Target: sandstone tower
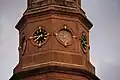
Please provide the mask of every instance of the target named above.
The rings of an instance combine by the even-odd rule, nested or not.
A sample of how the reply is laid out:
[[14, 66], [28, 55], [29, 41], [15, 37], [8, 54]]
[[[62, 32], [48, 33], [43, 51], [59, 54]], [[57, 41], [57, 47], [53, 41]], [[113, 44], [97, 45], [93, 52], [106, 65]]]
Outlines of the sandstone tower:
[[19, 63], [14, 70], [14, 74], [11, 78], [10, 80], [99, 80], [99, 79], [95, 74], [95, 70], [94, 66], [90, 63], [89, 54], [89, 48], [90, 50], [89, 41], [89, 31], [92, 27], [93, 25], [92, 24], [87, 18], [84, 11], [81, 8], [81, 0], [26, 0], [28, 1], [27, 6], [28, 4], [27, 8], [22, 17], [16, 26], [16, 28], [19, 32]]

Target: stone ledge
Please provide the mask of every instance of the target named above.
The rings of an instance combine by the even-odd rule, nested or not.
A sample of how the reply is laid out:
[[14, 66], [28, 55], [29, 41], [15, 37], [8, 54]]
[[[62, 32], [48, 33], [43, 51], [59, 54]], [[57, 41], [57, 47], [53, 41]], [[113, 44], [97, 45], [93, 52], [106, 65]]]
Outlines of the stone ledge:
[[31, 76], [42, 75], [48, 73], [55, 73], [68, 74], [73, 75], [82, 76], [88, 79], [89, 80], [100, 80], [97, 76], [88, 71], [84, 70], [86, 69], [80, 69], [72, 68], [57, 66], [47, 66], [45, 67], [34, 69], [27, 71], [22, 71], [13, 75], [9, 80], [20, 80]]

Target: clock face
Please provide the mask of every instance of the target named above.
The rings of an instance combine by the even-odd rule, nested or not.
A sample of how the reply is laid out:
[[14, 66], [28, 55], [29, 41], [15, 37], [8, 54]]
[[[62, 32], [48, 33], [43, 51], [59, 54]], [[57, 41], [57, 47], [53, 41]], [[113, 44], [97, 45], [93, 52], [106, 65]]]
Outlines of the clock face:
[[87, 37], [86, 36], [85, 32], [83, 32], [81, 36], [81, 40], [80, 38], [81, 42], [81, 45], [84, 52], [86, 52], [88, 47]]
[[34, 33], [32, 37], [29, 38], [32, 38], [34, 44], [38, 46], [40, 46], [44, 43], [45, 43], [47, 39], [49, 34], [48, 34], [46, 30], [41, 28], [42, 27], [38, 27]]

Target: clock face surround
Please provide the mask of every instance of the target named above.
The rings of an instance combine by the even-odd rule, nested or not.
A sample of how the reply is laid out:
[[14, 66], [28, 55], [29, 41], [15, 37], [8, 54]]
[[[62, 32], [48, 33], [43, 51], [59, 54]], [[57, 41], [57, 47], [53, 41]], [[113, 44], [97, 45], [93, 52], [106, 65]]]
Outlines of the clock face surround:
[[40, 47], [45, 43], [46, 43], [47, 39], [48, 39], [49, 33], [44, 29], [40, 26], [34, 31], [34, 32], [32, 36], [33, 37], [30, 37], [31, 40], [33, 45]]

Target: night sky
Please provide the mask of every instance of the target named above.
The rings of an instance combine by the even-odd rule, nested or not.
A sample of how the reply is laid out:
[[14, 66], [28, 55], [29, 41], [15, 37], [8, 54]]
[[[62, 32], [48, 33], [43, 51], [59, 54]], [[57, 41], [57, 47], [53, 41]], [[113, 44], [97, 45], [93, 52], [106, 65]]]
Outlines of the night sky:
[[[92, 64], [96, 67], [96, 75], [102, 80], [120, 80], [120, 37], [120, 15], [119, 17], [120, 11], [120, 0], [82, 0], [82, 7], [84, 11], [85, 11], [88, 18], [93, 24], [94, 25], [92, 29], [90, 31], [90, 40], [91, 50], [90, 49], [91, 56], [90, 54]], [[9, 79], [12, 75], [13, 70], [16, 65], [17, 64], [19, 59], [18, 58], [18, 31], [14, 28], [17, 23], [22, 16], [22, 15], [26, 8], [26, 0], [0, 0], [0, 80], [9, 80]]]

